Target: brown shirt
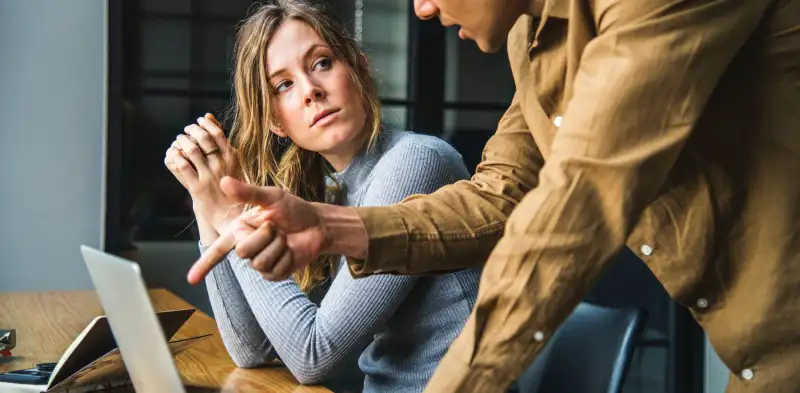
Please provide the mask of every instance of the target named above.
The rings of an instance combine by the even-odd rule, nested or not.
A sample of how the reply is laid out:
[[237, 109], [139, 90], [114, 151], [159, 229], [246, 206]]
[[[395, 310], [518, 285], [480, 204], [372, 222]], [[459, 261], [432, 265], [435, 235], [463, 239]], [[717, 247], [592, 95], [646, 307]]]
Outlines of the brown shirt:
[[487, 146], [474, 178], [446, 187], [429, 196], [415, 196], [396, 206], [358, 209], [371, 241], [365, 261], [349, 261], [356, 275], [384, 272], [415, 273], [462, 268], [486, 262], [477, 304], [460, 337], [454, 343], [425, 391], [434, 393], [501, 391], [516, 379], [626, 243], [645, 261], [675, 300], [689, 307], [732, 374], [728, 392], [800, 392], [800, 19], [800, 0], [726, 0], [690, 1], [548, 0], [539, 21], [523, 15], [508, 36], [509, 58], [518, 91]]

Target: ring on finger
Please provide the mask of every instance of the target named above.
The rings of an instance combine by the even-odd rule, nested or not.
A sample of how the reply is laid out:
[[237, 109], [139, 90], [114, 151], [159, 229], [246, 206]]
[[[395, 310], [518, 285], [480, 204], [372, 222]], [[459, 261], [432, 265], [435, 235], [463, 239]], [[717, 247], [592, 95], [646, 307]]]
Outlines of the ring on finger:
[[218, 147], [213, 147], [215, 148], [208, 150], [210, 151], [203, 151], [203, 153], [206, 157], [207, 156], [220, 153], [220, 148]]

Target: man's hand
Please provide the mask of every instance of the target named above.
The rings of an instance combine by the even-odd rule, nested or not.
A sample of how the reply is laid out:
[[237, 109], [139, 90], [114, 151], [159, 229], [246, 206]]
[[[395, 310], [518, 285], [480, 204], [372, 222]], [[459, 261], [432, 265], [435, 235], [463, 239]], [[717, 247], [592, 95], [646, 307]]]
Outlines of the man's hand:
[[[325, 246], [326, 238], [319, 209], [321, 205], [309, 202], [275, 187], [260, 187], [247, 184], [226, 176], [220, 183], [221, 190], [231, 200], [260, 207], [243, 213], [212, 243], [201, 258], [193, 265], [188, 274], [188, 282], [197, 285], [234, 247], [239, 258], [251, 260], [250, 265], [271, 281], [283, 279], [312, 262], [318, 256]], [[263, 223], [269, 221], [268, 226]]]

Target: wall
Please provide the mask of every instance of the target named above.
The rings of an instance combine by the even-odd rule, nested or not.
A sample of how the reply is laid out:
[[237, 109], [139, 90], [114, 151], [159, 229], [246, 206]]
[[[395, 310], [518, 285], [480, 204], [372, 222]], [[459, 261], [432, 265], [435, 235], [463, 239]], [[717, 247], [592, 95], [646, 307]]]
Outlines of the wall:
[[106, 86], [106, 2], [95, 0], [24, 0], [0, 0], [0, 132], [0, 272], [0, 291], [87, 289], [92, 286], [79, 252], [79, 244], [102, 248], [104, 197]]
[[730, 375], [730, 372], [720, 359], [712, 347], [707, 337], [706, 339], [705, 358], [705, 386], [704, 393], [724, 393], [727, 386]]

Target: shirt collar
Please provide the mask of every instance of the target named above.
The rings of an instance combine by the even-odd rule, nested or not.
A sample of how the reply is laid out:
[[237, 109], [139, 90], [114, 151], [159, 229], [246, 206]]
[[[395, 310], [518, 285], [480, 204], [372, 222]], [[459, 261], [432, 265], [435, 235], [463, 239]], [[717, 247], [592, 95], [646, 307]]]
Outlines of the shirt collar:
[[546, 15], [562, 19], [568, 19], [570, 6], [569, 1], [571, 0], [546, 0], [543, 12], [543, 17], [546, 13]]
[[346, 168], [340, 172], [333, 173], [333, 176], [348, 194], [357, 190], [365, 183], [373, 168], [381, 158], [388, 138], [392, 135], [392, 131], [382, 130], [378, 136], [374, 145], [370, 147], [365, 145]]
[[545, 3], [543, 7], [542, 13], [539, 17], [539, 22], [532, 40], [529, 46], [529, 50], [530, 50], [537, 45], [538, 39], [546, 24], [547, 20], [551, 17], [561, 19], [568, 19], [570, 7], [569, 0], [545, 0]]

